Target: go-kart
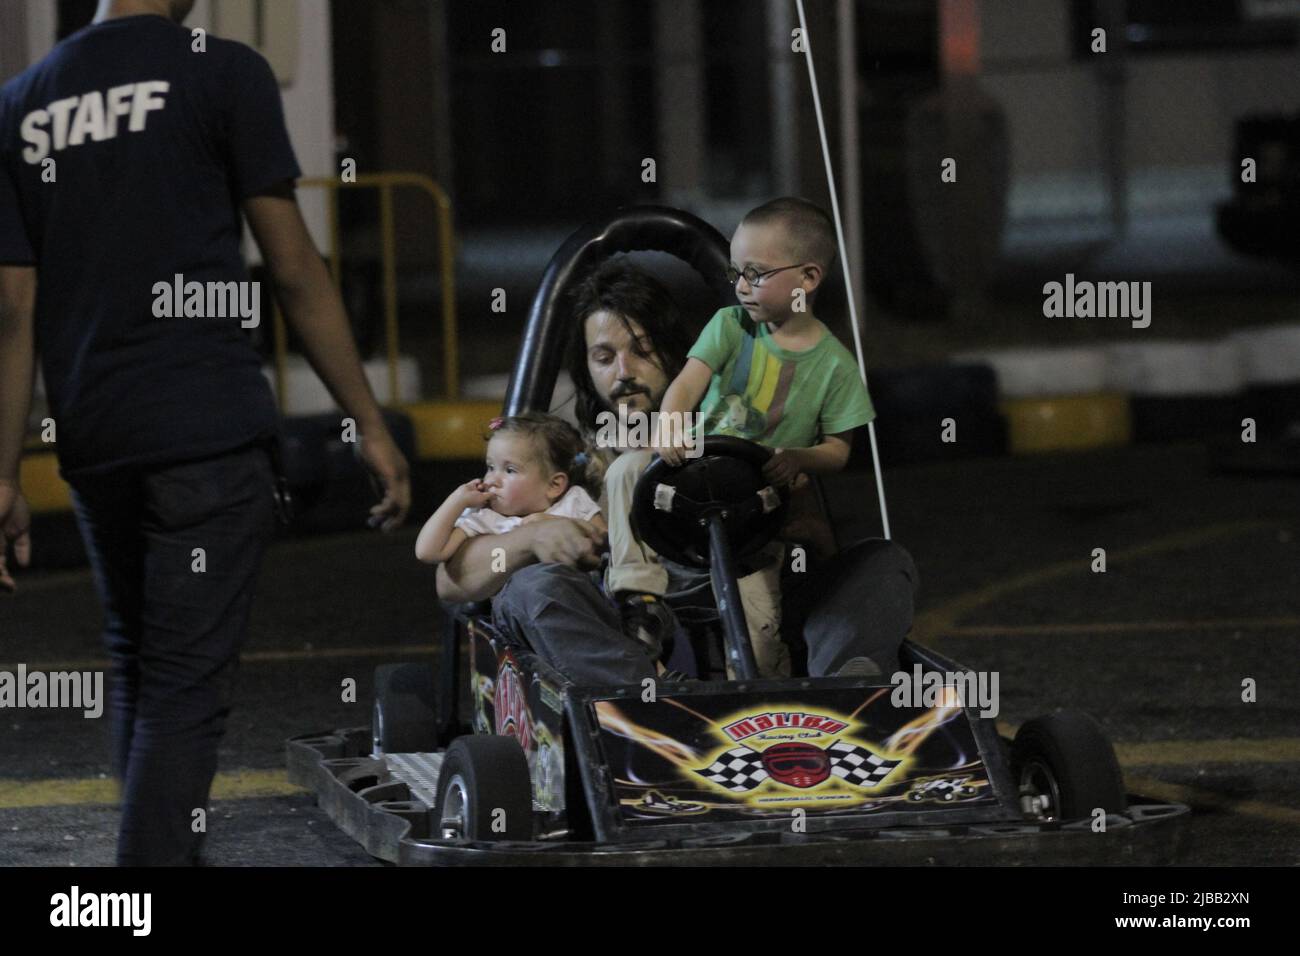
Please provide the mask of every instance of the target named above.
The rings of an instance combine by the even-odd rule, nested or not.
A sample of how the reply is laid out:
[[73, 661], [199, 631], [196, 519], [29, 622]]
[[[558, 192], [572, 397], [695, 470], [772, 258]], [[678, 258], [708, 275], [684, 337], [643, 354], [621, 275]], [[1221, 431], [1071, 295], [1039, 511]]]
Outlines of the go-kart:
[[[372, 726], [295, 738], [287, 743], [290, 779], [314, 791], [329, 815], [375, 857], [401, 864], [849, 864], [856, 863], [1147, 864], [1171, 862], [1188, 808], [1126, 794], [1115, 752], [1093, 719], [1064, 710], [1026, 722], [1011, 741], [948, 683], [927, 699], [899, 700], [889, 676], [759, 679], [737, 588], [738, 568], [779, 534], [788, 504], [786, 490], [769, 486], [761, 472], [769, 450], [741, 439], [708, 436], [701, 456], [675, 468], [656, 458], [637, 481], [632, 518], [641, 536], [663, 557], [708, 572], [711, 586], [668, 595], [700, 664], [698, 680], [645, 680], [640, 686], [574, 686], [527, 647], [496, 629], [484, 604], [446, 608], [438, 680], [429, 664], [386, 665], [377, 669]], [[510, 388], [507, 411], [549, 406], [565, 320], [555, 314], [566, 286], [606, 254], [633, 249], [657, 249], [681, 256], [707, 280], [724, 275], [728, 250], [722, 237], [701, 221], [676, 210], [640, 206], [575, 233], [548, 266]], [[903, 672], [958, 674], [967, 668], [907, 640], [899, 651]], [[461, 685], [470, 687], [470, 721], [461, 721]]]

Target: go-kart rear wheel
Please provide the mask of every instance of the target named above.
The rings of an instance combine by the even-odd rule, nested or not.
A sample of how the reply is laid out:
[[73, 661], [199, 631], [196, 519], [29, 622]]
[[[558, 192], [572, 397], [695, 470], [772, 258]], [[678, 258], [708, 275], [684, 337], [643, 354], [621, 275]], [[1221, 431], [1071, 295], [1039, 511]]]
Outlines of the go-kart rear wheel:
[[435, 815], [435, 836], [445, 840], [524, 841], [533, 839], [532, 790], [527, 761], [522, 749], [515, 738], [489, 735], [469, 735], [457, 738], [446, 751], [439, 776]]
[[1027, 818], [1038, 821], [1060, 821], [1087, 818], [1099, 807], [1106, 813], [1123, 813], [1127, 806], [1121, 771], [1112, 746], [1095, 720], [1082, 712], [1059, 711], [1027, 721], [1017, 733], [1011, 749], [1011, 771], [1019, 790], [1021, 807]]
[[432, 753], [439, 747], [438, 717], [433, 669], [426, 663], [383, 664], [375, 669], [372, 723], [373, 752], [377, 754], [394, 753]]

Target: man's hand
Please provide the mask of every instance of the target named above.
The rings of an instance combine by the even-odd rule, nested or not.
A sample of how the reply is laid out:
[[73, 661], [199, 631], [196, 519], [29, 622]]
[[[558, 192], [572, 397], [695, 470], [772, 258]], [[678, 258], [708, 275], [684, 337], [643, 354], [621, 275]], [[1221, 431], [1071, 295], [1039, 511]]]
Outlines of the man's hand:
[[599, 566], [601, 553], [605, 543], [605, 535], [592, 523], [580, 519], [559, 518], [537, 523], [533, 532], [533, 552], [539, 563], [558, 563], [585, 569], [593, 569]]
[[370, 509], [369, 525], [390, 533], [404, 522], [410, 507], [411, 493], [408, 463], [386, 430], [376, 435], [367, 436], [363, 433], [358, 450], [360, 457], [382, 488], [382, 501]]
[[12, 592], [16, 590], [16, 583], [8, 571], [7, 562], [8, 549], [12, 542], [17, 567], [29, 566], [31, 552], [30, 529], [30, 514], [27, 503], [19, 488], [12, 481], [0, 481], [0, 591]]
[[371, 510], [370, 525], [390, 532], [402, 524], [410, 505], [409, 467], [383, 425], [381, 414], [361, 365], [342, 302], [309, 235], [294, 196], [292, 183], [286, 181], [244, 201], [243, 209], [266, 262], [288, 326], [299, 336], [307, 359], [344, 412], [359, 423], [362, 437], [358, 454], [382, 486], [383, 500]]
[[804, 469], [805, 465], [803, 454], [804, 449], [776, 449], [774, 453], [764, 465], [762, 470], [765, 478], [777, 486], [783, 486], [791, 484]]

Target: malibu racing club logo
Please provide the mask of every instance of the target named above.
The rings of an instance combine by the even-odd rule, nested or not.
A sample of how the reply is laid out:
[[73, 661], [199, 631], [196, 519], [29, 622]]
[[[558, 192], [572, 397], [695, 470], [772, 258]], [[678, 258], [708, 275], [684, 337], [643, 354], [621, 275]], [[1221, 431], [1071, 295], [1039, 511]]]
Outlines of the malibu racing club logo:
[[711, 782], [735, 793], [748, 793], [767, 781], [795, 789], [812, 789], [835, 777], [848, 784], [863, 788], [878, 787], [903, 761], [883, 758], [866, 748], [834, 738], [848, 727], [848, 722], [831, 716], [803, 712], [771, 711], [747, 716], [723, 725], [720, 730], [730, 739], [741, 744], [724, 752], [708, 767], [693, 771]]

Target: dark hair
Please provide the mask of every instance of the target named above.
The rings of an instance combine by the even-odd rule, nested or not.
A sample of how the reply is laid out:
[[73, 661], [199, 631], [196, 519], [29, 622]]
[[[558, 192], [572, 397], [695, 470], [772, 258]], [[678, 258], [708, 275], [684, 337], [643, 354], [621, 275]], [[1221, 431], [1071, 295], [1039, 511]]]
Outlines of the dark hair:
[[631, 334], [629, 320], [637, 323], [648, 338], [657, 362], [670, 382], [683, 368], [693, 340], [685, 327], [679, 310], [669, 291], [651, 275], [622, 259], [609, 259], [592, 271], [576, 289], [573, 300], [574, 321], [570, 335], [568, 353], [568, 371], [575, 387], [575, 417], [582, 427], [592, 432], [596, 430], [598, 413], [608, 410], [608, 405], [595, 389], [587, 363], [586, 320], [597, 311], [606, 311], [618, 317]]
[[796, 258], [817, 263], [825, 273], [829, 271], [836, 258], [837, 249], [835, 228], [830, 216], [819, 206], [798, 197], [782, 197], [768, 202], [747, 213], [741, 221], [741, 225], [777, 225], [786, 233], [789, 252]]
[[540, 456], [548, 474], [561, 470], [568, 476], [570, 485], [583, 487], [594, 499], [600, 496], [599, 481], [600, 470], [594, 467], [580, 434], [573, 426], [563, 419], [549, 414], [531, 411], [493, 420], [484, 436], [486, 441], [501, 433], [521, 434], [528, 437], [536, 454]]

